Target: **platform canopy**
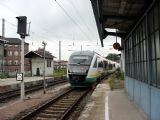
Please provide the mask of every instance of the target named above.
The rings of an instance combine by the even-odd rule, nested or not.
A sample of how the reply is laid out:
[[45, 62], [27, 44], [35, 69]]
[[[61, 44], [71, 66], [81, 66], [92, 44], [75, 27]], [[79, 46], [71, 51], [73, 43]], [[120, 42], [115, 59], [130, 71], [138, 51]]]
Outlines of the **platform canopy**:
[[[103, 39], [107, 37], [109, 35], [116, 35], [124, 39], [134, 26], [144, 13], [149, 6], [151, 3], [152, 5], [153, 0], [91, 0], [92, 5], [94, 14], [95, 16], [97, 26], [101, 42], [102, 47], [103, 45]], [[116, 34], [113, 32], [109, 32], [105, 30], [107, 28], [112, 28], [117, 30]]]

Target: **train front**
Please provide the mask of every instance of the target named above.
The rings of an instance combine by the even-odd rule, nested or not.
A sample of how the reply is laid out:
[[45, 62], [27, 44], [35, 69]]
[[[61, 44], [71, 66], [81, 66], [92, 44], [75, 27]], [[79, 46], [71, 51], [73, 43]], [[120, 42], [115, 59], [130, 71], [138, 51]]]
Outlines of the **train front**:
[[71, 86], [76, 87], [86, 87], [90, 86], [91, 83], [86, 80], [89, 69], [91, 64], [92, 58], [91, 56], [87, 55], [71, 55], [69, 59], [68, 66], [68, 79], [71, 85]]

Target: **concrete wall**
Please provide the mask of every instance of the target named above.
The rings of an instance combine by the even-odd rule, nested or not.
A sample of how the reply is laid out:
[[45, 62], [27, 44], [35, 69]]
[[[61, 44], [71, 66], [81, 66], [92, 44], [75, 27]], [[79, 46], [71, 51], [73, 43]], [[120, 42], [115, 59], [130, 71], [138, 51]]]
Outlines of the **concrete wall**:
[[[32, 61], [32, 76], [38, 75], [37, 74], [37, 68], [39, 68], [40, 74], [42, 77], [43, 73], [43, 69], [44, 69], [43, 65], [44, 67], [43, 60], [42, 58], [33, 58]], [[52, 59], [51, 66], [52, 67], [47, 67], [47, 59], [45, 62], [45, 74], [46, 76], [53, 75], [53, 61]]]
[[139, 81], [132, 78], [126, 76], [125, 79], [125, 86], [126, 92], [129, 96], [135, 103], [146, 115], [150, 120], [151, 117], [151, 120], [160, 120], [160, 89], [154, 87]]

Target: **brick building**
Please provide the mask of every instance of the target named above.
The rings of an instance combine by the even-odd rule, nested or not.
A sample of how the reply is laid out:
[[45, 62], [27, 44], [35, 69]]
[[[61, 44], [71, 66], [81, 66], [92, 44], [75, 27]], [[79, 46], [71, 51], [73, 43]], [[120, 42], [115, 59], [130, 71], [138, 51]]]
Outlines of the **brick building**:
[[[18, 38], [5, 38], [5, 40], [9, 41], [7, 42], [7, 46], [5, 47], [4, 58], [4, 71], [5, 71], [12, 75], [15, 75], [15, 73], [20, 72], [20, 68], [21, 54], [21, 40]], [[24, 64], [25, 74], [31, 73], [30, 72], [30, 63], [28, 58], [25, 58], [24, 60]], [[29, 51], [29, 44], [25, 42], [24, 45], [24, 54], [28, 53]]]
[[1, 39], [1, 35], [0, 37], [0, 73], [2, 71], [2, 67], [3, 57], [3, 41]]

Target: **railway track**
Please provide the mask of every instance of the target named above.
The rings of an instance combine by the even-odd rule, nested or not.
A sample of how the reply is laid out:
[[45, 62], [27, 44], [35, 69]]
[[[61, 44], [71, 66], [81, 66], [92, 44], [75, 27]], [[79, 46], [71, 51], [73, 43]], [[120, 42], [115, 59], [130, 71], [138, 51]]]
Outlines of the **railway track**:
[[[0, 103], [4, 103], [10, 100], [19, 96], [20, 96], [20, 89], [16, 89], [16, 90], [9, 91], [2, 93], [0, 93]], [[35, 86], [25, 87], [25, 91], [26, 89], [25, 93], [27, 94], [37, 91], [41, 89], [43, 89], [43, 82], [42, 84], [34, 85]], [[47, 82], [47, 88], [48, 88], [55, 85], [66, 82], [66, 80], [53, 80], [53, 82]]]
[[24, 115], [19, 118], [16, 118], [16, 120], [64, 120], [68, 119], [70, 115], [74, 112], [75, 108], [83, 99], [91, 90], [92, 89], [83, 90], [79, 90], [71, 89], [67, 91], [66, 91], [60, 95], [53, 99], [47, 102], [38, 108], [34, 109], [34, 110], [29, 112], [28, 114]]

